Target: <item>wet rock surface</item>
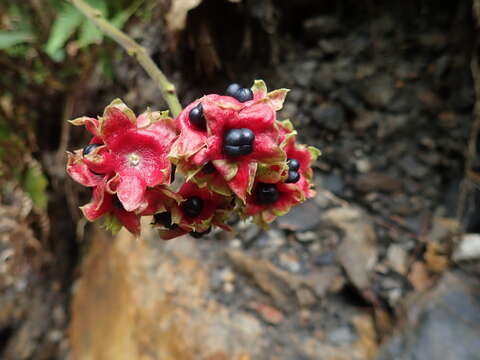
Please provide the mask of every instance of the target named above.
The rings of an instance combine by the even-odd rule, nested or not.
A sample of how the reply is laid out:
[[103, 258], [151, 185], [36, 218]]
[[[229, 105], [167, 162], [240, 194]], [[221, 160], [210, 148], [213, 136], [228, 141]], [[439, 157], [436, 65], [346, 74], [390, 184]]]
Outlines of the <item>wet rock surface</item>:
[[445, 273], [435, 288], [414, 298], [408, 299], [405, 305], [405, 315], [402, 319], [405, 323], [399, 331], [381, 347], [377, 359], [382, 360], [425, 360], [430, 359], [461, 360], [480, 359], [480, 283], [476, 277], [472, 277], [456, 271]]

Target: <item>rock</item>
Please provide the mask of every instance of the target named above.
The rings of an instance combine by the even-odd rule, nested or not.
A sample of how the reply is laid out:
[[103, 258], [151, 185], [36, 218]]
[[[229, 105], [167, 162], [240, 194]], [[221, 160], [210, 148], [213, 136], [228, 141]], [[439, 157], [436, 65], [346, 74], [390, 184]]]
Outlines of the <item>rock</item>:
[[316, 175], [319, 179], [321, 189], [322, 188], [324, 188], [328, 190], [337, 195], [342, 194], [345, 187], [345, 183], [343, 178], [342, 175], [337, 172], [331, 172], [331, 173], [325, 176]]
[[329, 92], [333, 89], [334, 85], [334, 73], [331, 67], [323, 66], [313, 75], [312, 86], [316, 91], [325, 92]]
[[341, 88], [332, 93], [332, 98], [337, 101], [344, 106], [349, 111], [357, 113], [362, 113], [366, 112], [365, 108], [363, 104], [359, 98], [348, 88]]
[[416, 179], [421, 179], [425, 177], [429, 172], [429, 168], [426, 166], [417, 161], [412, 155], [407, 155], [401, 159], [399, 164], [402, 169], [406, 173], [410, 176]]
[[315, 232], [311, 231], [308, 231], [304, 232], [296, 232], [295, 235], [296, 240], [300, 242], [300, 243], [307, 244], [311, 243], [317, 239], [317, 236]]
[[337, 39], [322, 39], [318, 41], [318, 47], [322, 50], [325, 55], [333, 55], [339, 52], [341, 48], [341, 43], [342, 42]]
[[395, 308], [400, 300], [405, 296], [405, 294], [413, 289], [412, 286], [406, 278], [398, 273], [390, 270], [382, 272], [380, 271], [376, 271], [373, 279], [374, 284], [373, 288], [376, 294], [389, 304], [393, 308]]
[[425, 263], [417, 261], [412, 264], [408, 277], [410, 282], [416, 291], [424, 291], [429, 288], [430, 288], [433, 283], [433, 280], [429, 273]]
[[479, 324], [480, 320], [480, 282], [476, 279], [457, 271], [446, 273], [436, 287], [427, 293], [420, 295], [413, 294], [407, 301], [404, 307], [405, 316], [400, 317], [406, 321], [392, 338], [381, 346], [377, 360], [390, 360], [394, 359], [409, 360], [429, 360], [433, 359], [452, 360], [470, 360], [479, 358], [480, 350]]
[[277, 306], [285, 310], [291, 310], [298, 306], [307, 306], [315, 303], [315, 295], [311, 281], [303, 276], [292, 274], [273, 265], [270, 261], [249, 255], [241, 251], [229, 249], [225, 251], [227, 256], [237, 270], [252, 278], [255, 284], [265, 293], [269, 295]]
[[361, 315], [357, 315], [352, 320], [354, 331], [358, 335], [353, 343], [349, 345], [345, 344], [341, 346], [334, 345], [326, 341], [319, 336], [313, 337], [308, 337], [304, 336], [300, 338], [293, 337], [291, 342], [303, 350], [303, 357], [298, 356], [294, 357], [290, 356], [289, 359], [302, 359], [349, 360], [359, 360], [374, 359], [378, 348], [377, 344], [375, 339], [377, 335], [375, 331], [374, 324], [369, 316]]
[[339, 131], [342, 127], [345, 121], [345, 113], [342, 107], [338, 105], [332, 104], [323, 104], [318, 106], [312, 111], [312, 115], [313, 119], [318, 126], [323, 127], [329, 130], [334, 131]]
[[301, 265], [298, 258], [294, 253], [290, 253], [282, 252], [279, 256], [279, 262], [282, 267], [289, 271], [294, 273], [298, 273], [301, 269]]
[[70, 330], [72, 355], [76, 359], [114, 359], [118, 360], [151, 358], [162, 359], [233, 359], [261, 357], [264, 329], [257, 319], [244, 311], [232, 311], [214, 300], [210, 294], [208, 269], [195, 246], [195, 240], [188, 237], [179, 238], [171, 242], [159, 242], [155, 236], [150, 240], [134, 238], [122, 231], [115, 239], [101, 238], [94, 241], [82, 266], [81, 276], [75, 286], [72, 302], [72, 317]]
[[303, 23], [304, 30], [307, 36], [311, 38], [316, 39], [325, 35], [333, 35], [339, 32], [341, 28], [341, 25], [336, 17], [328, 16], [319, 16], [314, 18], [308, 19]]
[[318, 270], [311, 272], [308, 276], [310, 283], [313, 284], [313, 289], [316, 295], [320, 298], [324, 298], [327, 294], [332, 293], [338, 292], [344, 286], [345, 282], [345, 278], [342, 273], [341, 269], [337, 266], [325, 266]]
[[320, 222], [321, 211], [319, 207], [313, 199], [305, 202], [293, 208], [289, 213], [284, 216], [278, 218], [277, 223], [280, 228], [298, 232], [302, 232], [306, 231], [311, 230], [318, 226]]
[[356, 335], [352, 327], [348, 326], [349, 325], [345, 325], [337, 328], [332, 331], [329, 331], [327, 335], [327, 340], [331, 343], [335, 344], [336, 345], [343, 345], [350, 344], [356, 341], [358, 337]]
[[249, 307], [254, 310], [260, 315], [263, 320], [269, 324], [276, 325], [280, 324], [284, 320], [284, 316], [282, 312], [274, 307], [267, 304], [253, 302], [249, 304]]
[[376, 237], [371, 220], [364, 212], [357, 208], [340, 207], [329, 210], [322, 216], [322, 220], [325, 224], [337, 228], [343, 232], [344, 236], [340, 245], [337, 250], [337, 258], [339, 262], [345, 270], [350, 280], [357, 288], [362, 289], [367, 288], [370, 283], [370, 273], [376, 263], [377, 259]]
[[372, 111], [361, 111], [356, 118], [354, 118], [352, 125], [354, 129], [358, 132], [362, 132], [370, 128], [374, 125], [378, 123], [379, 125], [383, 119], [380, 113]]
[[479, 259], [480, 257], [480, 234], [464, 234], [461, 240], [459, 245], [455, 251], [452, 257], [454, 261], [461, 261]]
[[404, 114], [399, 115], [383, 115], [380, 120], [378, 130], [376, 135], [380, 138], [384, 138], [395, 134], [407, 125], [408, 121], [408, 116]]
[[314, 73], [316, 65], [316, 61], [306, 61], [296, 66], [293, 70], [293, 76], [296, 81], [297, 84], [303, 87], [308, 87], [310, 84], [312, 80]]
[[369, 78], [364, 80], [364, 86], [361, 95], [371, 106], [376, 107], [385, 108], [394, 97], [396, 92], [395, 85], [393, 80], [391, 76], [385, 74], [383, 75]]
[[380, 191], [389, 193], [401, 191], [403, 187], [402, 181], [398, 179], [382, 173], [376, 172], [371, 172], [369, 173], [363, 174], [357, 177], [354, 182], [354, 185], [357, 190], [364, 192]]
[[366, 173], [370, 171], [372, 166], [370, 161], [366, 158], [363, 158], [356, 160], [355, 164], [356, 168], [359, 173]]
[[408, 255], [406, 251], [401, 247], [397, 245], [393, 244], [388, 247], [387, 253], [387, 258], [393, 270], [403, 275], [405, 275], [407, 271], [407, 265]]

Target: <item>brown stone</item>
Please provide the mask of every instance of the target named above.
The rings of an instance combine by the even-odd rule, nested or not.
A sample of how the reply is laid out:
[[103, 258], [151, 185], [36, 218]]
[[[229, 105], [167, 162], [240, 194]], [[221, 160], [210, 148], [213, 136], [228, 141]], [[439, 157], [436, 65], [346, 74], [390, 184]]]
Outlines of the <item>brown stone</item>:
[[73, 296], [70, 334], [73, 358], [83, 360], [161, 359], [166, 360], [199, 359], [242, 359], [255, 358], [262, 347], [262, 326], [256, 318], [243, 311], [232, 312], [208, 296], [209, 282], [207, 266], [201, 262], [192, 239], [188, 237], [177, 239], [172, 242], [162, 242], [158, 240], [136, 239], [123, 232], [113, 240], [101, 235], [93, 244], [81, 268], [81, 277], [77, 282]]

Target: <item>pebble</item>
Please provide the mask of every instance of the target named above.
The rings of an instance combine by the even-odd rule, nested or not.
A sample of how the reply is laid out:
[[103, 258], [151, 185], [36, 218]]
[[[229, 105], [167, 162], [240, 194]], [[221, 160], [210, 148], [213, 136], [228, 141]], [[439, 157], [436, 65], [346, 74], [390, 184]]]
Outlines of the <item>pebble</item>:
[[406, 251], [401, 247], [397, 245], [393, 244], [388, 247], [387, 253], [387, 258], [390, 264], [395, 271], [403, 275], [405, 275], [407, 271], [407, 265], [408, 255]]
[[296, 273], [298, 273], [301, 269], [301, 265], [297, 256], [293, 253], [288, 253], [282, 252], [279, 256], [279, 261], [280, 265], [291, 272]]
[[461, 239], [460, 243], [453, 255], [453, 261], [464, 261], [469, 260], [480, 259], [480, 234], [472, 233], [464, 234]]
[[366, 173], [370, 171], [372, 166], [370, 161], [366, 158], [362, 158], [362, 159], [357, 160], [355, 164], [356, 166], [357, 171], [361, 173]]
[[249, 304], [249, 307], [256, 311], [265, 322], [272, 325], [278, 325], [284, 320], [284, 316], [282, 312], [273, 306], [261, 303], [257, 303], [253, 302], [253, 303]]
[[345, 113], [342, 107], [338, 105], [334, 104], [323, 104], [318, 106], [312, 111], [312, 115], [313, 119], [318, 126], [323, 127], [329, 130], [334, 131], [339, 131], [342, 127], [345, 121]]
[[396, 93], [395, 85], [393, 80], [391, 76], [387, 74], [383, 74], [372, 78], [364, 79], [364, 85], [362, 95], [363, 97], [371, 106], [376, 107], [385, 108], [390, 102], [394, 97]]
[[318, 226], [320, 222], [320, 218], [322, 211], [313, 199], [311, 199], [295, 207], [287, 214], [277, 219], [277, 223], [280, 228], [298, 232], [302, 232], [306, 231], [311, 230]]
[[303, 25], [306, 35], [311, 38], [317, 39], [322, 36], [327, 35], [332, 35], [336, 34], [340, 31], [341, 27], [340, 23], [336, 17], [328, 16], [318, 16], [304, 21]]
[[425, 177], [429, 172], [429, 168], [416, 160], [413, 156], [409, 154], [401, 159], [399, 163], [400, 167], [404, 171], [410, 176], [416, 179], [421, 179]]
[[310, 84], [312, 80], [316, 65], [316, 61], [307, 61], [303, 63], [302, 63], [294, 68], [292, 74], [297, 84], [303, 87], [308, 87]]
[[353, 329], [351, 326], [345, 325], [333, 330], [328, 332], [326, 336], [327, 340], [331, 343], [338, 346], [349, 344], [353, 343], [357, 338], [356, 334], [355, 334]]
[[315, 232], [311, 231], [308, 231], [304, 232], [297, 232], [295, 233], [295, 237], [297, 240], [298, 241], [305, 244], [311, 243], [317, 239], [317, 235]]

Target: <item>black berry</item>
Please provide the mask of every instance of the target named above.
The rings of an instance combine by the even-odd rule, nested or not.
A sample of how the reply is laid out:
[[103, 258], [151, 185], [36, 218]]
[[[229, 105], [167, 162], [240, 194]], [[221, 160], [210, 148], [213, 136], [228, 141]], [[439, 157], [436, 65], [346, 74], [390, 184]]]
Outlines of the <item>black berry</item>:
[[237, 83], [233, 83], [228, 86], [225, 93], [228, 96], [235, 97], [235, 95], [242, 87], [241, 85]]
[[253, 99], [253, 93], [251, 89], [247, 88], [241, 88], [232, 96], [240, 102], [245, 102]]
[[300, 174], [297, 172], [299, 171], [289, 170], [288, 175], [288, 177], [285, 183], [294, 183], [298, 182], [300, 178]]
[[216, 169], [212, 162], [209, 162], [203, 166], [202, 171], [205, 174], [211, 174], [215, 172], [216, 170]]
[[171, 213], [167, 211], [167, 212], [158, 213], [154, 215], [154, 223], [157, 224], [163, 225], [165, 227], [169, 229], [175, 229], [177, 226], [177, 224], [172, 224], [172, 222]]
[[259, 183], [256, 187], [255, 191], [255, 195], [257, 203], [261, 205], [273, 204], [277, 201], [279, 197], [279, 193], [277, 189], [275, 184]]
[[236, 156], [247, 155], [253, 152], [253, 143], [255, 138], [255, 134], [249, 129], [245, 128], [241, 128], [239, 129], [231, 129], [227, 131], [224, 135], [223, 150], [224, 154], [231, 156]]
[[91, 143], [93, 144], [89, 144], [83, 148], [83, 156], [87, 155], [92, 152], [102, 144], [97, 144]]
[[201, 103], [199, 103], [199, 104], [192, 108], [189, 113], [189, 119], [191, 123], [199, 129], [201, 130], [205, 130], [206, 128], [206, 122], [205, 118], [203, 114], [203, 107]]
[[184, 212], [185, 215], [190, 218], [194, 218], [200, 215], [200, 214], [203, 209], [204, 204], [202, 199], [201, 198], [196, 196], [191, 196], [193, 197], [190, 197], [183, 203], [182, 208]]
[[190, 235], [195, 238], [200, 238], [207, 234], [211, 232], [211, 227], [209, 227], [206, 231], [201, 232], [197, 232], [195, 231], [190, 232]]
[[287, 158], [288, 166], [289, 170], [292, 171], [298, 171], [300, 167], [300, 164], [298, 160], [293, 158], [289, 158], [288, 160]]

